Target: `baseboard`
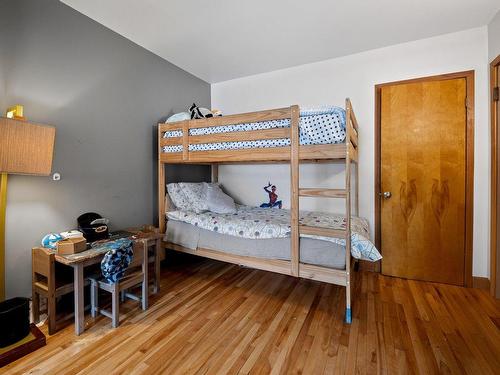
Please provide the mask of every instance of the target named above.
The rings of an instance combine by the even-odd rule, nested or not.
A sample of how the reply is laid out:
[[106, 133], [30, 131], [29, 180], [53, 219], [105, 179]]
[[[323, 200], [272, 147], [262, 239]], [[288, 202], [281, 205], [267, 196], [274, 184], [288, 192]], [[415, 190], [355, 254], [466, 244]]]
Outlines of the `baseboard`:
[[473, 288], [487, 290], [491, 289], [490, 288], [490, 281], [488, 278], [484, 277], [479, 277], [473, 276]]

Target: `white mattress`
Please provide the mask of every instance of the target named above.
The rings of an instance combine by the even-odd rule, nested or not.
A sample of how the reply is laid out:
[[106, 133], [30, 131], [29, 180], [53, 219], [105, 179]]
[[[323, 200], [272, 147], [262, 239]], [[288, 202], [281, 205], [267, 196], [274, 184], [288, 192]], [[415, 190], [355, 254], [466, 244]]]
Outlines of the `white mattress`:
[[[172, 243], [177, 244], [195, 251], [199, 247], [237, 255], [269, 259], [290, 260], [290, 238], [254, 239], [249, 239], [223, 234], [200, 228], [194, 225], [174, 220], [169, 220], [168, 222], [165, 240]], [[300, 261], [304, 263], [338, 269], [345, 269], [345, 247], [331, 242], [316, 239], [306, 238], [300, 238]]]

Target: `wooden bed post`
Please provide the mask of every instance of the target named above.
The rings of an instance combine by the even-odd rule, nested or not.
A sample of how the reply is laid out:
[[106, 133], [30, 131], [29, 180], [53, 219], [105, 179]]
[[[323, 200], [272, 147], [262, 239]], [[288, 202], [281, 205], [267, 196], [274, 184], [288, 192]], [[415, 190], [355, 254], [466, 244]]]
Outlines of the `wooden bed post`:
[[165, 176], [165, 165], [162, 161], [162, 150], [161, 141], [163, 134], [162, 135], [161, 123], [158, 126], [158, 207], [159, 227], [160, 233], [165, 233], [166, 227], [166, 219], [165, 214], [166, 210], [165, 203], [166, 177]]
[[218, 181], [218, 164], [211, 164], [211, 182], [213, 183], [217, 183]]
[[189, 138], [190, 120], [187, 120], [182, 122], [182, 157], [183, 161], [185, 161], [189, 160]]
[[290, 160], [291, 192], [291, 272], [293, 276], [299, 276], [300, 250], [299, 215], [299, 114], [299, 108], [296, 104], [290, 107], [290, 138], [291, 142], [290, 153], [291, 151]]
[[350, 275], [351, 265], [351, 147], [350, 131], [351, 127], [351, 112], [352, 110], [349, 98], [347, 98], [345, 103], [346, 107], [346, 157], [345, 161], [346, 163], [345, 174], [346, 196], [346, 239], [345, 237], [346, 244], [345, 248], [346, 264], [346, 307], [345, 320], [349, 325], [352, 321], [351, 308], [351, 279]]
[[[359, 155], [358, 158], [355, 164], [355, 193], [354, 212], [355, 216], [359, 216]], [[359, 147], [358, 145], [358, 149], [359, 151]]]

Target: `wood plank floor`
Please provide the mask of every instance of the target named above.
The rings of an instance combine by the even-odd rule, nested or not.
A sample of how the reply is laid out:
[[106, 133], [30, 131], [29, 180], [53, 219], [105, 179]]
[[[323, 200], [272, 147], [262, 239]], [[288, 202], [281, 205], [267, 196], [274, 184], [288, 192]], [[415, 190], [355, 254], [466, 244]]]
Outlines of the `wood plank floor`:
[[223, 374], [227, 373], [278, 374], [327, 374], [348, 373], [371, 374], [383, 373], [420, 374], [500, 374], [500, 302], [493, 299], [485, 291], [387, 277], [367, 272], [356, 272], [352, 326], [344, 324], [344, 289], [337, 286], [239, 267], [219, 262], [192, 257], [164, 267], [160, 295], [152, 296], [149, 310], [142, 312], [132, 300], [123, 305], [121, 326], [117, 329], [111, 328], [109, 319], [102, 317], [94, 319], [87, 317], [87, 331], [80, 337], [74, 336], [72, 325], [48, 338], [47, 346], [0, 370], [10, 374], [26, 373], [47, 374]]

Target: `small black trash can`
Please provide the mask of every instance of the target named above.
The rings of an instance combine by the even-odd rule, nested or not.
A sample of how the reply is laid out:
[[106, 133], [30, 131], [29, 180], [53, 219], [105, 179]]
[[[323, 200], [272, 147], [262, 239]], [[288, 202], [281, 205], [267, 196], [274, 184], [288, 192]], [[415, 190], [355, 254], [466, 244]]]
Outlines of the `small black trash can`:
[[0, 302], [0, 347], [5, 347], [11, 345], [27, 336], [30, 331], [29, 308], [29, 299], [25, 298], [17, 297]]

